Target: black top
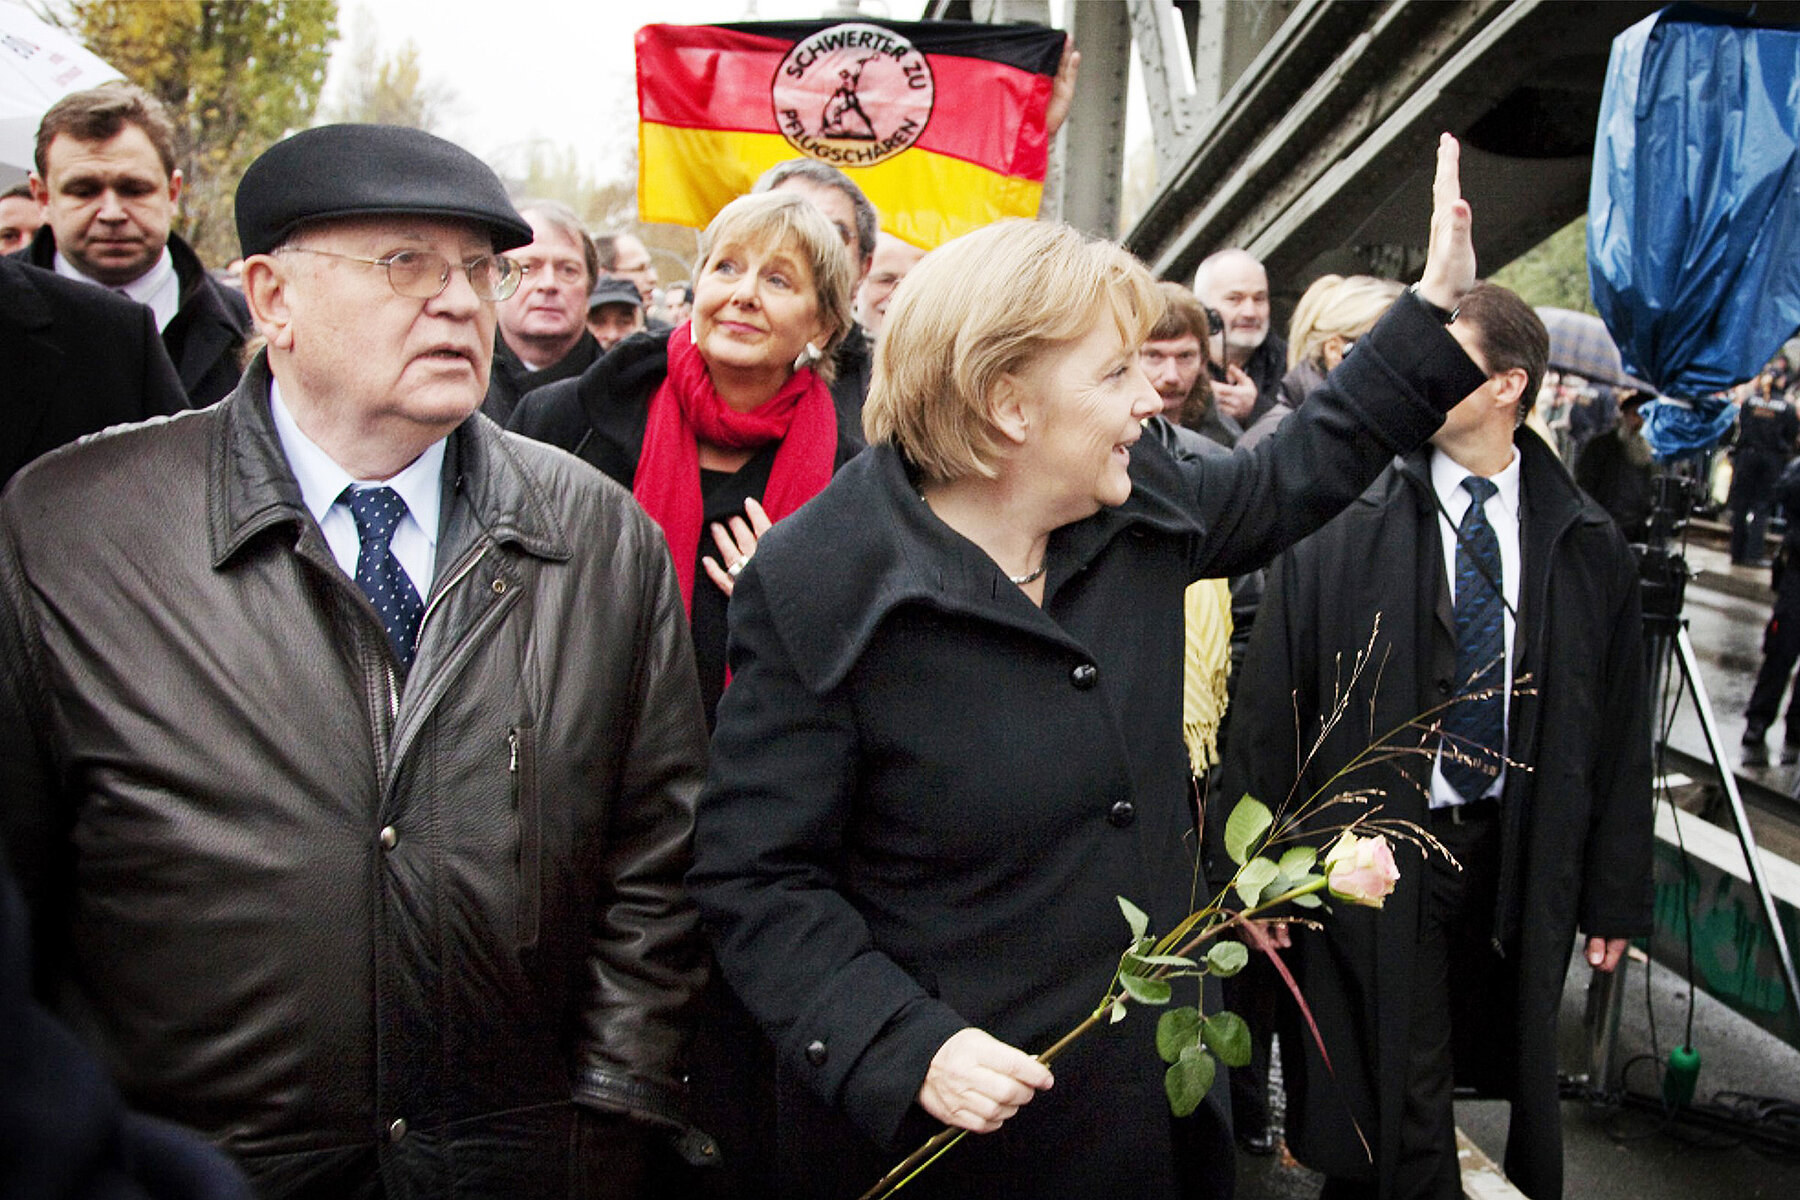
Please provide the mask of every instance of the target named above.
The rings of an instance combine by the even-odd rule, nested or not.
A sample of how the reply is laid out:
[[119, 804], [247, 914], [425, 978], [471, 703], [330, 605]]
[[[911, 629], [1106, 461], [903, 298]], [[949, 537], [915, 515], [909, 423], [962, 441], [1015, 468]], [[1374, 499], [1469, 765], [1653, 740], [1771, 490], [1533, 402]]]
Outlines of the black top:
[[1796, 416], [1794, 407], [1785, 397], [1777, 396], [1767, 398], [1752, 396], [1740, 408], [1736, 451], [1765, 454], [1784, 461], [1794, 453], [1800, 432], [1800, 417]]
[[726, 526], [732, 516], [745, 517], [745, 501], [753, 497], [760, 501], [767, 488], [778, 443], [772, 443], [758, 451], [735, 472], [702, 469], [701, 478], [704, 518], [694, 566], [694, 587], [690, 617], [703, 702], [710, 730], [725, 683], [729, 599], [707, 574], [700, 560], [708, 556], [725, 565], [710, 529], [715, 522]]

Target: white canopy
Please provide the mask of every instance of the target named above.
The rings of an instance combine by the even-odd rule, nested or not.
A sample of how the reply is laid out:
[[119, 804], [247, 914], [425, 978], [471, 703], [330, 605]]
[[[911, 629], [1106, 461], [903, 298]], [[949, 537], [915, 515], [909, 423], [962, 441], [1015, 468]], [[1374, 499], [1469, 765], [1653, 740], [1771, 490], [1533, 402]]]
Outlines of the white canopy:
[[123, 75], [84, 47], [69, 34], [47, 24], [21, 4], [0, 1], [0, 189], [23, 181], [31, 169], [37, 128], [45, 111], [60, 97]]

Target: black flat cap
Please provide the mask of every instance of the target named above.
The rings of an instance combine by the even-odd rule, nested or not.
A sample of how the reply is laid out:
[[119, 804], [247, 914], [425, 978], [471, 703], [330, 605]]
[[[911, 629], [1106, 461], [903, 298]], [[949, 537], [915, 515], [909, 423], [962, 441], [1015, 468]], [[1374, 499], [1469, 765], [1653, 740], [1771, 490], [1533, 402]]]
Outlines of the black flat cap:
[[512, 206], [498, 177], [486, 164], [459, 146], [423, 131], [405, 127], [365, 124], [339, 124], [305, 130], [275, 144], [253, 162], [242, 177], [236, 195], [236, 220], [244, 256], [272, 251], [302, 223], [337, 217], [400, 215], [466, 219], [488, 228], [497, 253], [531, 243], [534, 231]]
[[629, 280], [619, 276], [602, 276], [590, 293], [587, 306], [590, 311], [601, 305], [611, 303], [622, 303], [641, 309], [643, 305], [640, 293], [635, 284]]

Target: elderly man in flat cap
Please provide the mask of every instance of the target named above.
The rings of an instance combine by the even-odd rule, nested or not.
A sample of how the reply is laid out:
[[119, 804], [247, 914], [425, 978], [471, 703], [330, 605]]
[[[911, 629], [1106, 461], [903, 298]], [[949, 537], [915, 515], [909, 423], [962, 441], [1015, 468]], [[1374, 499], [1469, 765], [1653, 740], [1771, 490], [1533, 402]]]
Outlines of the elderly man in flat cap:
[[98, 1048], [131, 1104], [196, 1128], [236, 1155], [266, 1197], [549, 1197], [635, 1195], [653, 1130], [678, 1126], [685, 1010], [700, 981], [694, 915], [681, 890], [705, 737], [684, 612], [663, 537], [623, 491], [561, 452], [503, 433], [480, 415], [498, 303], [516, 286], [516, 265], [497, 254], [532, 237], [489, 168], [453, 145], [415, 130], [344, 125], [309, 130], [273, 147], [246, 172], [236, 200], [247, 296], [266, 346], [222, 405], [109, 432], [43, 458], [16, 477], [0, 505], [0, 837], [26, 889], [37, 937], [37, 987]]

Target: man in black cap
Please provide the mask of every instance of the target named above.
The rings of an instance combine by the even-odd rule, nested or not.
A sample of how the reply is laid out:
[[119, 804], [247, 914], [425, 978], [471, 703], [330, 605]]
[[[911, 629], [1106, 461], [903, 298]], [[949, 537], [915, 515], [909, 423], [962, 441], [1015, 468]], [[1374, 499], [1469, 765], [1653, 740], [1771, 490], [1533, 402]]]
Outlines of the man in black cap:
[[588, 297], [586, 324], [603, 353], [631, 334], [645, 329], [644, 307], [637, 288], [627, 279], [616, 277], [604, 277], [597, 282]]
[[693, 913], [682, 891], [705, 735], [683, 609], [662, 534], [625, 494], [563, 454], [501, 432], [480, 414], [498, 303], [516, 287], [516, 264], [498, 255], [532, 237], [490, 169], [456, 146], [414, 129], [330, 125], [279, 142], [247, 170], [236, 198], [247, 296], [266, 346], [222, 405], [102, 434], [25, 468], [0, 503], [0, 835], [33, 911], [39, 990], [98, 1047], [129, 1103], [201, 1130], [240, 1159], [264, 1197], [638, 1196], [652, 1129], [679, 1127], [684, 1014], [701, 976]]

